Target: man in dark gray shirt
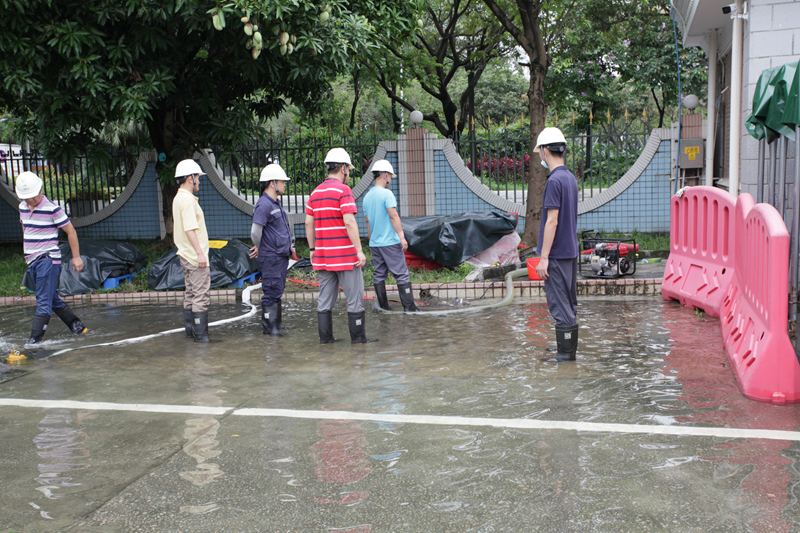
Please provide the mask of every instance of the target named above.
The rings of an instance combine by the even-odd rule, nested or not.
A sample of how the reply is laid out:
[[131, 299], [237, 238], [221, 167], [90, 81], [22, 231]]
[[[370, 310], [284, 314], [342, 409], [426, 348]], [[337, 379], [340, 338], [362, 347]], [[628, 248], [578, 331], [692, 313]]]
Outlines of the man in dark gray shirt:
[[543, 211], [537, 249], [541, 259], [535, 271], [544, 280], [548, 308], [556, 323], [557, 355], [546, 360], [558, 362], [575, 360], [578, 340], [577, 307], [577, 264], [579, 252], [577, 242], [577, 213], [578, 193], [577, 180], [564, 164], [564, 154], [566, 150], [566, 140], [559, 128], [545, 128], [539, 135], [535, 149], [542, 159], [542, 165], [550, 171], [543, 193]]

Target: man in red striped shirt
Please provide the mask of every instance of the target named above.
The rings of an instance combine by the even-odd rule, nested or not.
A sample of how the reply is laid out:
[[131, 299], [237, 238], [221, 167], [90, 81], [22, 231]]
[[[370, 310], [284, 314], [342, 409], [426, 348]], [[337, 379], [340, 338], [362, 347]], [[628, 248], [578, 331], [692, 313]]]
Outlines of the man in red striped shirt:
[[347, 300], [349, 330], [352, 344], [373, 342], [367, 338], [365, 330], [364, 287], [362, 268], [366, 263], [355, 217], [357, 210], [355, 198], [347, 182], [353, 165], [347, 152], [342, 148], [332, 148], [324, 159], [329, 176], [311, 194], [306, 207], [305, 227], [313, 268], [319, 271], [318, 325], [321, 345], [334, 342], [331, 312], [338, 296], [339, 285], [344, 290]]

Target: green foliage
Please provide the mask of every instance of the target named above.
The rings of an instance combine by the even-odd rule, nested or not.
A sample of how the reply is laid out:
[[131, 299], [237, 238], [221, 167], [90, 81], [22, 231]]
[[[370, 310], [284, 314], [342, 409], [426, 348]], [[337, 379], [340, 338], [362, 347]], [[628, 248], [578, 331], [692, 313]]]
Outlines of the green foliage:
[[[109, 122], [145, 124], [154, 149], [167, 154], [167, 168], [198, 149], [209, 145], [234, 147], [264, 133], [259, 117], [272, 117], [285, 108], [288, 100], [312, 110], [322, 105], [330, 80], [351, 67], [353, 55], [374, 49], [376, 33], [392, 32], [399, 38], [416, 27], [413, 2], [397, 4], [388, 0], [330, 1], [330, 19], [322, 23], [318, 3], [296, 0], [234, 1], [223, 6], [228, 24], [219, 32], [213, 22], [220, 5], [212, 0], [191, 0], [172, 3], [153, 0], [65, 4], [46, 0], [9, 0], [0, 6], [0, 67], [6, 74], [0, 88], [0, 106], [13, 114], [12, 134], [17, 138], [35, 140], [49, 157], [70, 158], [101, 142]], [[239, 17], [246, 13], [262, 26], [263, 52], [255, 61]], [[276, 30], [291, 32], [293, 52], [282, 54]], [[166, 184], [172, 180], [169, 170], [158, 173]]]

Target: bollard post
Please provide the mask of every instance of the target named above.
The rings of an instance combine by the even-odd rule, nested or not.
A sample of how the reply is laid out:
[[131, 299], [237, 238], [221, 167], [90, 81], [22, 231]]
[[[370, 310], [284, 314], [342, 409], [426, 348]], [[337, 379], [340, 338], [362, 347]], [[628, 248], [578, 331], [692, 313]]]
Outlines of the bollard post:
[[757, 187], [756, 196], [756, 203], [763, 203], [763, 192], [765, 177], [765, 155], [766, 137], [759, 140], [758, 157]]

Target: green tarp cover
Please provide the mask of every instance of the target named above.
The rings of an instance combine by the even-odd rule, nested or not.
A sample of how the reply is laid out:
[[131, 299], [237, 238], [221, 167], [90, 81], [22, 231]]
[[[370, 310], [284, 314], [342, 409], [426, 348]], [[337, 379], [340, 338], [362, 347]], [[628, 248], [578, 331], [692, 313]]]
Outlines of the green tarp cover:
[[800, 124], [800, 60], [780, 66], [764, 70], [761, 75], [755, 89], [751, 116], [745, 121], [745, 126], [750, 134], [757, 139], [762, 139], [766, 137], [769, 144], [781, 135], [795, 141], [795, 127]]

